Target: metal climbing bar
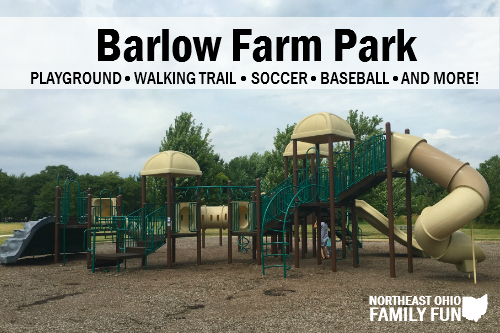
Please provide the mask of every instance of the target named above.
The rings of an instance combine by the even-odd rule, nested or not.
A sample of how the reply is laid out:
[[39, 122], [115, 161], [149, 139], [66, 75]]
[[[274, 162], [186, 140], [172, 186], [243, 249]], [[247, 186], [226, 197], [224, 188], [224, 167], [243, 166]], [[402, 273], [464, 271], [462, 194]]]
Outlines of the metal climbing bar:
[[177, 187], [173, 187], [171, 188], [180, 191], [184, 191], [183, 196], [188, 199], [192, 201], [196, 201], [196, 195], [198, 192], [203, 195], [208, 199], [212, 198], [210, 193], [215, 194], [212, 192], [216, 191], [219, 198], [221, 198], [230, 191], [232, 193], [232, 197], [233, 201], [247, 201], [251, 200], [251, 194], [252, 190], [255, 190], [255, 186], [233, 186], [221, 185], [219, 186], [199, 186]]

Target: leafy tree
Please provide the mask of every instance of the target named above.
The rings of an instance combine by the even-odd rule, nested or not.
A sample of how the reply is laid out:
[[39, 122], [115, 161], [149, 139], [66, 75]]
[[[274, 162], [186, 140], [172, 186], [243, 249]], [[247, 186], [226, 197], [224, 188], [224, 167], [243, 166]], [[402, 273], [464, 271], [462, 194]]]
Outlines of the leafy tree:
[[231, 180], [233, 185], [249, 186], [254, 185], [257, 178], [263, 178], [267, 173], [267, 167], [264, 155], [258, 153], [254, 153], [248, 156], [234, 157], [229, 163], [225, 164], [224, 168], [224, 172], [227, 177]]
[[[209, 128], [204, 132], [202, 124], [197, 125], [191, 113], [182, 112], [180, 116], [176, 117], [173, 125], [170, 126], [162, 140], [159, 151], [175, 150], [185, 153], [193, 158], [198, 164], [202, 173], [201, 181], [203, 185], [223, 185], [227, 183], [227, 178], [223, 173], [223, 166], [224, 162], [220, 157], [220, 155], [215, 153], [209, 137], [210, 133]], [[194, 186], [196, 183], [196, 177], [185, 177], [176, 180], [176, 186]], [[165, 180], [157, 180], [155, 185], [161, 187], [165, 187]], [[219, 202], [218, 196], [212, 195], [211, 202]], [[183, 198], [183, 193], [177, 193], [178, 200]], [[148, 185], [152, 185], [154, 181], [150, 181]]]
[[440, 186], [421, 174], [417, 172], [412, 172], [412, 179], [413, 180], [412, 187], [412, 213], [417, 214], [421, 214], [422, 210], [437, 203], [447, 195], [446, 189]]
[[[379, 125], [383, 122], [383, 119], [377, 115], [371, 117], [365, 116], [363, 112], [359, 113], [358, 110], [350, 110], [346, 120], [352, 128], [353, 132], [356, 137], [355, 142], [355, 147], [356, 147], [371, 137], [377, 135], [384, 133], [384, 129]], [[349, 141], [338, 143], [338, 144], [334, 146], [334, 151], [341, 152], [346, 152], [350, 150]]]
[[[30, 211], [28, 216], [35, 220], [46, 216], [54, 215], [55, 211], [55, 188], [57, 185], [57, 178], [59, 175], [59, 186], [63, 187], [65, 180], [77, 178], [78, 174], [66, 165], [61, 165], [57, 166], [48, 166], [38, 174], [35, 174], [29, 177], [27, 181], [29, 183], [27, 203], [30, 207]], [[76, 210], [76, 200], [73, 204], [73, 210]], [[76, 195], [76, 192], [72, 195]]]
[[[271, 152], [267, 151], [264, 153], [264, 157], [267, 170], [267, 173], [264, 179], [264, 181], [267, 186], [267, 190], [272, 188], [284, 180], [284, 159], [283, 154], [287, 146], [291, 140], [291, 136], [296, 125], [297, 124], [287, 125], [283, 132], [279, 130], [281, 129], [277, 129], [277, 133], [274, 139], [274, 148]], [[266, 186], [263, 186], [262, 190], [266, 192]], [[291, 169], [291, 162], [290, 164], [289, 164]], [[291, 170], [289, 174], [291, 174]]]
[[13, 175], [8, 175], [0, 169], [0, 221], [4, 221], [5, 218], [12, 216], [12, 212], [14, 192], [16, 191], [16, 177]]
[[500, 158], [497, 154], [479, 165], [478, 171], [485, 179], [489, 187], [490, 193], [490, 198], [487, 210], [483, 215], [478, 218], [478, 222], [489, 223], [500, 223]]

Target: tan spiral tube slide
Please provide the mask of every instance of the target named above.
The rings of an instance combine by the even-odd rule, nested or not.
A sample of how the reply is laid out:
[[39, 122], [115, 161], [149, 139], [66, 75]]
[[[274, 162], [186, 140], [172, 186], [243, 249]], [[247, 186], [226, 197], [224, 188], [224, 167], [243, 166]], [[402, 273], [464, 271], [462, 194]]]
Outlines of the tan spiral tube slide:
[[[392, 137], [392, 161], [394, 170], [404, 172], [411, 168], [421, 173], [447, 190], [450, 194], [433, 206], [425, 208], [415, 224], [415, 239], [422, 248], [426, 252], [433, 258], [443, 262], [455, 264], [458, 270], [464, 272], [473, 272], [471, 237], [458, 230], [486, 211], [489, 198], [489, 188], [484, 178], [473, 168], [467, 163], [462, 162], [427, 144], [426, 140], [412, 135], [397, 133], [393, 132]], [[485, 254], [475, 242], [475, 258], [479, 263], [485, 259]]]

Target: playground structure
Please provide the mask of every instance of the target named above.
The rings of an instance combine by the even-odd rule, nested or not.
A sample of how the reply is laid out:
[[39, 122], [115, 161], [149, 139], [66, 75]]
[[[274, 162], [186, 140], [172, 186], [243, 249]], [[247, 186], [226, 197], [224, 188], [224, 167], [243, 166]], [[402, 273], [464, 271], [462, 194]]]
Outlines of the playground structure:
[[[270, 190], [258, 178], [253, 186], [205, 186], [201, 186], [201, 172], [196, 162], [188, 155], [173, 151], [160, 152], [146, 162], [141, 172], [142, 182], [142, 208], [124, 216], [121, 196], [92, 198], [90, 189], [81, 192], [78, 185], [78, 216], [69, 216], [70, 187], [77, 181], [67, 180], [61, 189], [57, 186], [54, 246], [55, 262], [59, 261], [60, 253], [66, 255], [66, 230], [79, 229], [84, 240], [88, 268], [116, 264], [118, 271], [123, 260], [140, 258], [147, 269], [147, 257], [163, 246], [167, 246], [167, 269], [175, 262], [176, 238], [197, 237], [197, 265], [201, 264], [202, 233], [206, 228], [228, 229], [228, 263], [232, 263], [232, 236], [251, 238], [252, 256], [263, 269], [263, 274], [271, 267], [283, 267], [284, 277], [292, 265], [287, 265], [287, 258], [294, 253], [294, 267], [298, 268], [307, 251], [307, 225], [319, 220], [329, 223], [332, 240], [338, 238], [342, 244], [339, 250], [332, 241], [332, 254], [345, 258], [348, 250], [353, 251], [353, 268], [359, 265], [359, 250], [362, 246], [361, 231], [358, 227], [358, 217], [373, 225], [376, 229], [389, 236], [390, 276], [395, 278], [395, 261], [394, 240], [407, 246], [408, 271], [413, 272], [413, 256], [430, 256], [443, 262], [455, 264], [458, 270], [466, 273], [475, 272], [475, 263], [485, 260], [485, 254], [471, 238], [458, 230], [485, 211], [490, 196], [486, 182], [475, 169], [427, 144], [425, 140], [409, 134], [393, 133], [388, 122], [385, 134], [372, 137], [355, 147], [353, 131], [346, 121], [332, 114], [323, 112], [306, 117], [296, 125], [291, 142], [285, 151], [285, 180]], [[425, 208], [415, 225], [415, 240], [412, 236], [410, 178], [409, 169], [416, 170], [445, 188], [450, 194], [434, 206]], [[394, 229], [392, 177], [406, 177], [407, 234]], [[388, 218], [357, 198], [379, 184], [387, 179], [388, 201]], [[167, 183], [164, 204], [146, 203], [146, 177], [164, 177]], [[96, 236], [110, 236], [116, 244], [116, 253], [100, 254], [96, 249]], [[211, 207], [201, 205], [202, 196], [210, 197], [215, 192], [227, 202], [227, 206]], [[313, 234], [313, 255], [321, 265], [319, 227]], [[175, 187], [175, 180], [181, 177], [197, 177], [197, 186]], [[349, 152], [334, 153], [332, 143], [349, 141]], [[182, 193], [190, 201], [176, 202], [176, 193]], [[331, 271], [337, 271], [337, 260], [331, 260]], [[288, 175], [290, 157], [294, 172]], [[321, 159], [327, 159], [327, 167], [322, 166]], [[239, 248], [248, 249], [239, 242]]]

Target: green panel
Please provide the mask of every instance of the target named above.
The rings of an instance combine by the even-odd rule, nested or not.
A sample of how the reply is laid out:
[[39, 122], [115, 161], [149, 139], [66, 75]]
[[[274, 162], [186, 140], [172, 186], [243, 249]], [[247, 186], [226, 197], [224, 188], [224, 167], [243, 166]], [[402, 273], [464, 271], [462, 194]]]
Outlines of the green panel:
[[235, 202], [233, 202], [231, 206], [232, 206], [232, 212], [231, 216], [232, 218], [231, 223], [232, 231], [239, 231], [240, 226], [239, 225], [240, 216], [239, 209], [239, 203]]
[[195, 203], [190, 203], [189, 206], [189, 230], [192, 232], [196, 232], [198, 228], [197, 213], [197, 204]]

